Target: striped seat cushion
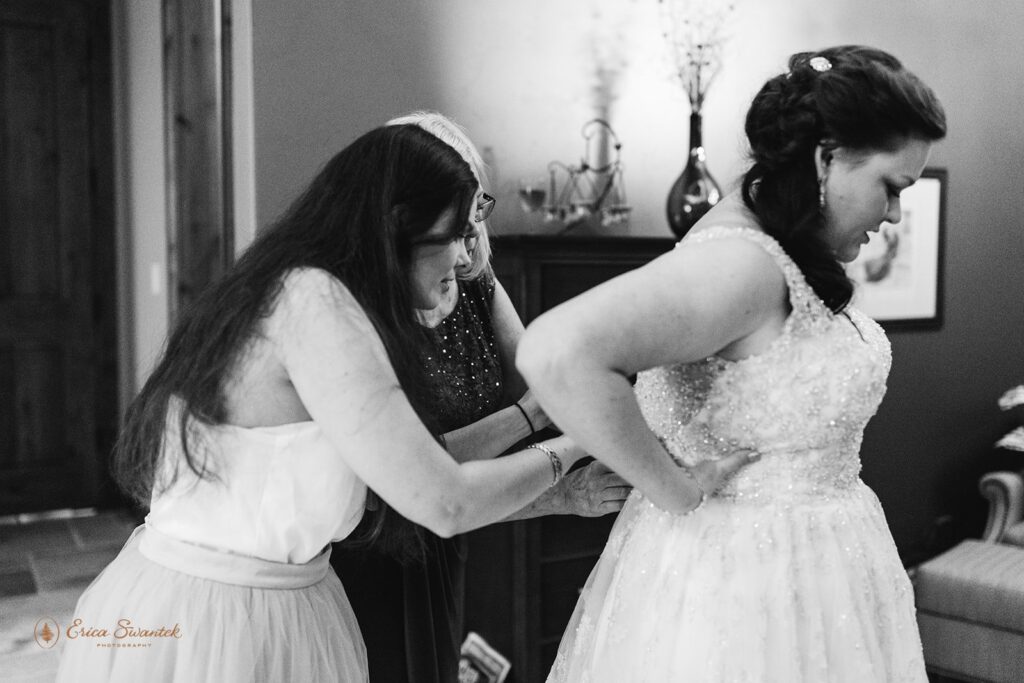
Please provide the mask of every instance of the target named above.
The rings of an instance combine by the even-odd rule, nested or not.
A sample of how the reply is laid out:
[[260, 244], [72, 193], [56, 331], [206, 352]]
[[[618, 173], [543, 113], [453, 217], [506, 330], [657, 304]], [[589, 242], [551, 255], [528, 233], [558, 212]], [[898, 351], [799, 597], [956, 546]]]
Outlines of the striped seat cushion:
[[914, 579], [917, 610], [991, 626], [1004, 630], [1024, 635], [1024, 548], [1008, 545], [966, 540], [954, 548], [920, 565]]

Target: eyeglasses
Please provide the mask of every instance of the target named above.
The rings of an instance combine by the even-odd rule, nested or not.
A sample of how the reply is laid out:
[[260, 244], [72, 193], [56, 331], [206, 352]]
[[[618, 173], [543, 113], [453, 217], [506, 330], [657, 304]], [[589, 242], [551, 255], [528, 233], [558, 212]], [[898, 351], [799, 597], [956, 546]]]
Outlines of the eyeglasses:
[[474, 222], [481, 222], [487, 219], [492, 212], [496, 201], [495, 198], [485, 193], [481, 193], [480, 199], [477, 204], [476, 210], [474, 216]]
[[461, 239], [467, 253], [472, 254], [478, 245], [480, 237], [480, 232], [476, 229], [472, 223], [466, 223], [464, 232], [455, 235], [424, 238], [413, 240], [411, 247], [439, 246], [446, 246]]

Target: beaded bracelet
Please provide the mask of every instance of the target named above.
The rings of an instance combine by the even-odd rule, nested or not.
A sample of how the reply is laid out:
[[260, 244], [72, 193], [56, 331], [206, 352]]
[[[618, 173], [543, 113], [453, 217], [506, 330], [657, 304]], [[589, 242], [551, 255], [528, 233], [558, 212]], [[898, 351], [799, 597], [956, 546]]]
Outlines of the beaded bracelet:
[[528, 425], [532, 436], [536, 433], [536, 431], [527, 413], [523, 407], [517, 402], [513, 403], [515, 407], [519, 409]]
[[541, 451], [547, 455], [551, 463], [553, 476], [552, 481], [548, 488], [555, 486], [563, 477], [563, 465], [561, 460], [555, 452], [555, 451], [545, 444], [539, 442], [527, 445], [526, 449], [536, 449]]

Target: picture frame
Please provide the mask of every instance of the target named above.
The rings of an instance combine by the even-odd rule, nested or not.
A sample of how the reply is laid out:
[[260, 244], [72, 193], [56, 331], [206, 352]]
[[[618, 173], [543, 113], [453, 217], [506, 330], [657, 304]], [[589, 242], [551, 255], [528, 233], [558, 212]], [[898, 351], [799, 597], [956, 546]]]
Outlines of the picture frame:
[[458, 683], [504, 683], [511, 669], [511, 664], [505, 657], [488, 643], [476, 632], [470, 631], [461, 647], [459, 668]]
[[878, 233], [872, 234], [869, 243], [863, 247], [857, 259], [846, 265], [847, 275], [856, 283], [852, 305], [883, 325], [887, 329], [940, 328], [942, 323], [944, 242], [947, 171], [942, 168], [926, 168], [917, 182], [900, 194], [902, 218], [898, 224], [884, 223]]

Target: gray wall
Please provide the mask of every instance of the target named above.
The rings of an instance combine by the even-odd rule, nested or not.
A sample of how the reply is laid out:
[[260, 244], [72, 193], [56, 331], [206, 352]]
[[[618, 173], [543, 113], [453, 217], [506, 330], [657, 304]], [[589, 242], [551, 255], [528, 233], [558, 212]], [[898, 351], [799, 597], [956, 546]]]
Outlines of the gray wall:
[[[979, 534], [983, 504], [975, 492], [977, 477], [985, 470], [1024, 464], [990, 447], [1007, 426], [994, 401], [1007, 387], [1024, 381], [1024, 137], [1021, 130], [1024, 90], [1024, 6], [1016, 0], [965, 3], [954, 0], [835, 0], [763, 0], [740, 3], [726, 62], [707, 102], [705, 134], [711, 169], [724, 184], [742, 170], [741, 120], [748, 100], [767, 76], [781, 70], [789, 53], [839, 43], [866, 43], [890, 50], [934, 87], [947, 108], [951, 134], [933, 153], [931, 165], [947, 168], [949, 179], [946, 216], [944, 325], [940, 331], [892, 332], [894, 363], [887, 399], [866, 434], [863, 478], [879, 493], [901, 551], [912, 557], [959, 534]], [[415, 108], [437, 108], [461, 121], [490, 156], [499, 204], [495, 222], [497, 232], [545, 230], [536, 217], [521, 214], [514, 197], [518, 178], [540, 174], [551, 159], [574, 162], [582, 152], [578, 129], [604, 105], [624, 143], [627, 189], [634, 208], [633, 234], [669, 236], [662, 210], [669, 186], [682, 168], [688, 110], [663, 57], [657, 3], [620, 0], [521, 1], [467, 0], [284, 3], [256, 0], [253, 6], [253, 33], [257, 219], [264, 224], [276, 216], [323, 162], [360, 133], [398, 113]], [[931, 541], [935, 519], [952, 514], [953, 523]], [[595, 60], [606, 65], [603, 95], [595, 85]]]

